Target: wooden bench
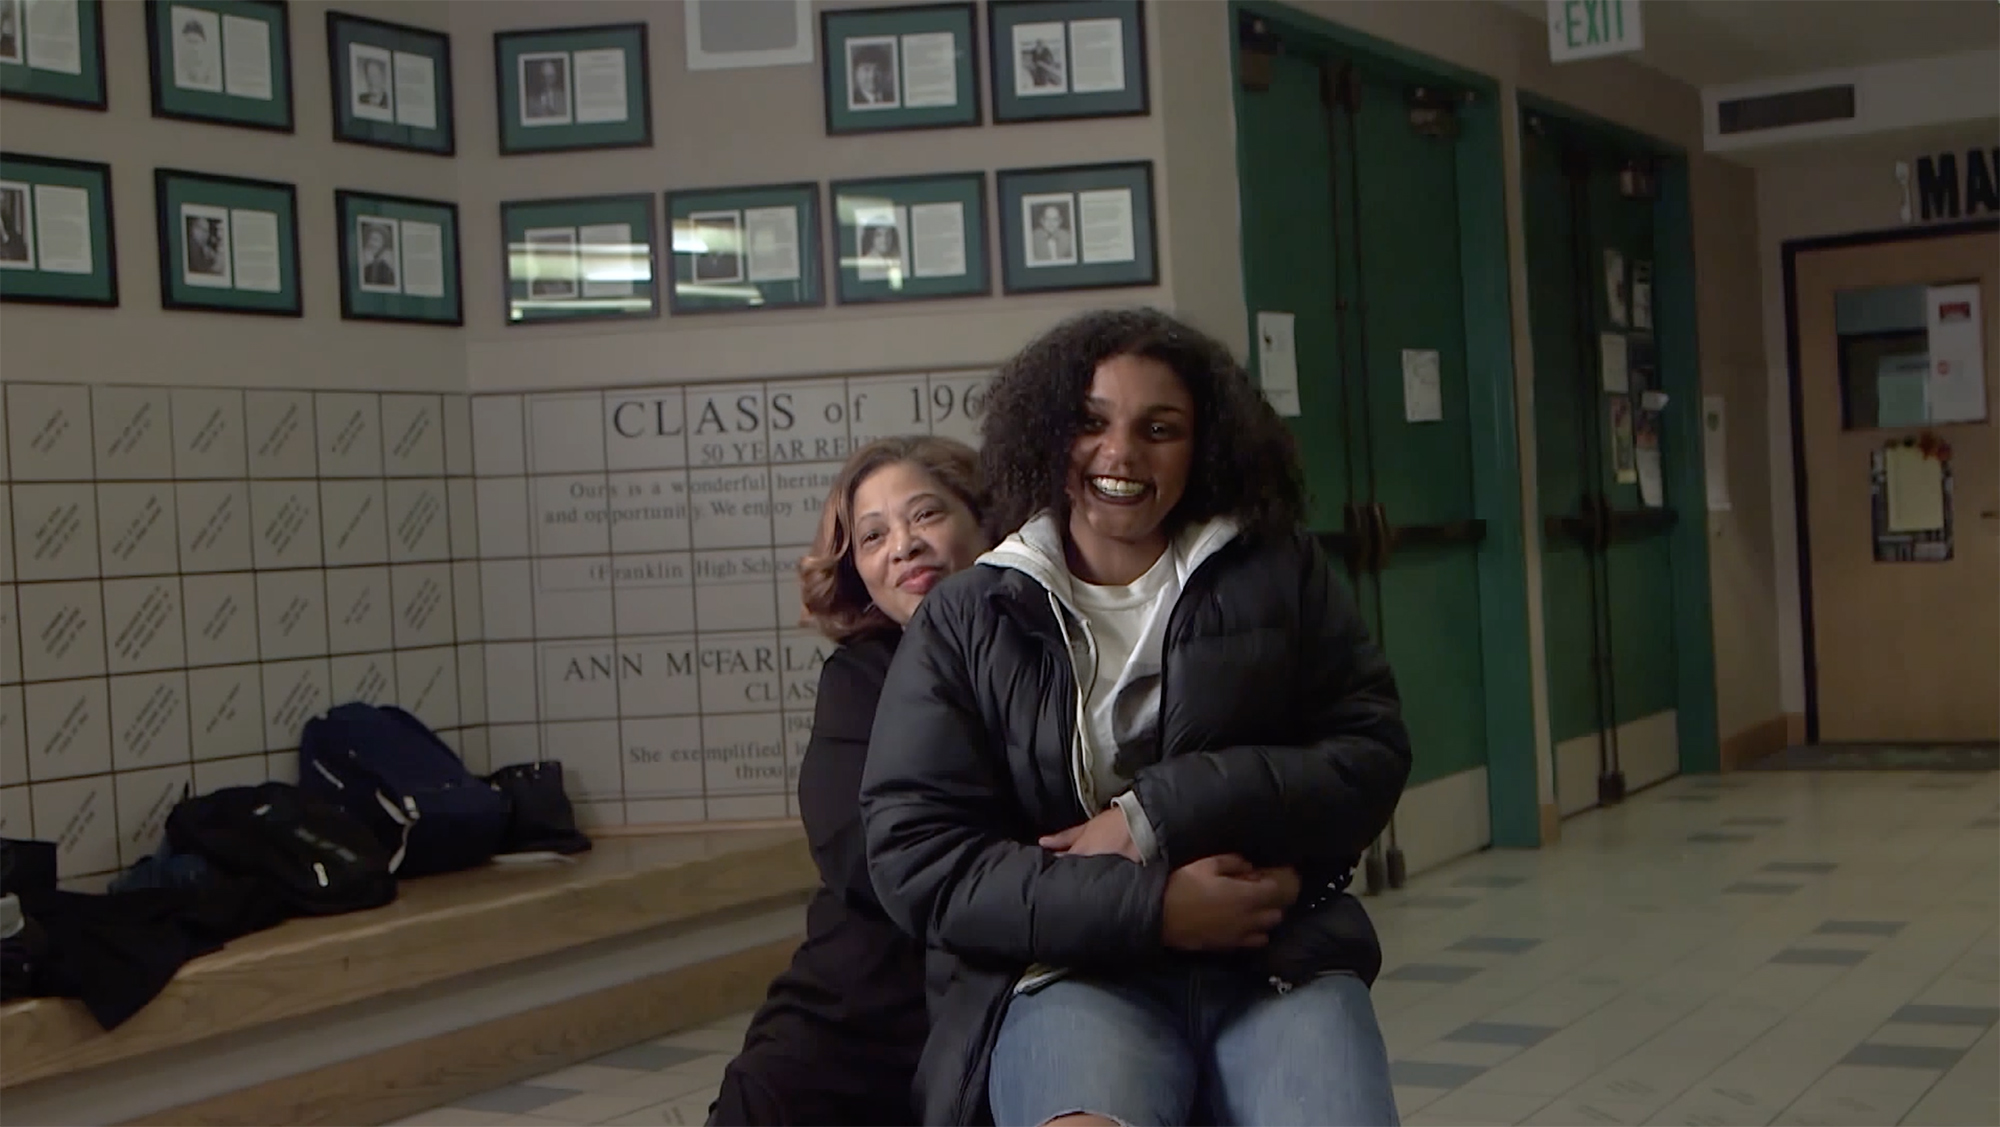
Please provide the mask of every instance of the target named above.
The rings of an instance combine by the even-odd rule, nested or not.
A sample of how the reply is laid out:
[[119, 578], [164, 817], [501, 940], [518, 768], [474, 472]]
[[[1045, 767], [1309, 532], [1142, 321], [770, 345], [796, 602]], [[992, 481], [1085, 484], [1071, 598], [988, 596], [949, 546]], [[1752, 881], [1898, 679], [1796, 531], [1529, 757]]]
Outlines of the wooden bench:
[[0, 1101], [12, 1123], [380, 1123], [753, 1006], [795, 947], [816, 876], [799, 829], [781, 827], [605, 839], [573, 864], [502, 865], [404, 883], [396, 903], [371, 912], [287, 923], [188, 964], [162, 994], [125, 1025], [106, 1033], [73, 1000], [31, 999], [0, 1008]]

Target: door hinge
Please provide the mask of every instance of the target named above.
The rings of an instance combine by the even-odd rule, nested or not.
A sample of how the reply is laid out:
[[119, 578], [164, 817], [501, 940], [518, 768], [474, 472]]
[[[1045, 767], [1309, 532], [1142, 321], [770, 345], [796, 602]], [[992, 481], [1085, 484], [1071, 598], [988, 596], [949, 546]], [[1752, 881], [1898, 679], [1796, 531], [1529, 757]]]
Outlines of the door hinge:
[[1414, 86], [1405, 90], [1409, 124], [1419, 135], [1455, 139], [1461, 132], [1456, 110], [1464, 98], [1457, 92], [1431, 86]]
[[1245, 13], [1239, 20], [1237, 37], [1238, 43], [1238, 77], [1241, 88], [1247, 92], [1260, 93], [1269, 90], [1273, 79], [1274, 63], [1281, 50], [1281, 41], [1261, 18]]

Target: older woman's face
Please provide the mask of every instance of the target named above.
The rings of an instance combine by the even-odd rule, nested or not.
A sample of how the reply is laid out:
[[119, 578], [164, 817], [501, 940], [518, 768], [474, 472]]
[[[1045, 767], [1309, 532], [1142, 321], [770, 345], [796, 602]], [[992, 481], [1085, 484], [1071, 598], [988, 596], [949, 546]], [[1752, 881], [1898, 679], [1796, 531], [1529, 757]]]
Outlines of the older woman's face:
[[854, 492], [851, 557], [874, 605], [898, 625], [906, 625], [924, 597], [940, 580], [972, 564], [988, 546], [970, 509], [923, 468], [911, 463], [899, 462], [877, 468], [859, 482]]

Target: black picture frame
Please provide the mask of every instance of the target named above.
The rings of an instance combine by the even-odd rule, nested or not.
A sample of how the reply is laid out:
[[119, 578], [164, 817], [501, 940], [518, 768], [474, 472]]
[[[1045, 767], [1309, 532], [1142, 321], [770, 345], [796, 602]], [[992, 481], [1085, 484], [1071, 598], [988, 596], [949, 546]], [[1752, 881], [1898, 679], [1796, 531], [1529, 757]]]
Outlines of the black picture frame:
[[[167, 310], [229, 313], [297, 318], [304, 315], [303, 284], [296, 184], [168, 168], [155, 169], [155, 205], [162, 308]], [[193, 292], [177, 276], [176, 265], [181, 259], [172, 206], [182, 185], [201, 185], [211, 197], [283, 205], [284, 216], [278, 231], [281, 275], [277, 300], [235, 297], [206, 299], [179, 295]], [[291, 252], [290, 271], [282, 270], [288, 239]], [[207, 206], [225, 207], [227, 202]], [[240, 292], [230, 286], [231, 295]]]
[[[985, 121], [982, 100], [981, 32], [977, 9], [974, 3], [953, 2], [890, 7], [829, 9], [820, 13], [821, 88], [826, 135], [839, 136], [922, 130], [978, 127]], [[958, 101], [948, 107], [909, 107], [902, 104], [905, 92], [900, 39], [906, 35], [940, 31], [963, 35], [954, 72]], [[896, 38], [895, 78], [897, 105], [857, 112], [848, 96], [847, 43], [863, 38]]]
[[[456, 156], [455, 109], [455, 85], [452, 71], [450, 35], [444, 32], [329, 9], [326, 14], [326, 32], [333, 139], [338, 142], [446, 157]], [[357, 121], [352, 111], [351, 71], [342, 57], [342, 48], [364, 37], [377, 41], [364, 45], [381, 47], [397, 41], [428, 46], [422, 53], [431, 60], [435, 73], [434, 96], [437, 126], [429, 130], [394, 122]]]
[[[986, 8], [992, 118], [996, 125], [1150, 115], [1150, 64], [1144, 0], [988, 0]], [[1116, 91], [1064, 92], [1024, 97], [1015, 91], [1014, 28], [1039, 23], [1062, 23], [1065, 29], [1061, 78], [1066, 87], [1070, 80], [1071, 22], [1075, 20], [1118, 19], [1121, 23], [1121, 50], [1126, 83]]]
[[[45, 275], [41, 270], [0, 270], [0, 302], [114, 308], [120, 304], [112, 170], [108, 164], [4, 151], [0, 151], [0, 179], [8, 179], [9, 172], [21, 175], [27, 184], [52, 183], [94, 192], [92, 221], [101, 225], [102, 269], [93, 269], [88, 275], [62, 274]], [[43, 172], [51, 175], [27, 180], [33, 172]], [[97, 244], [99, 227], [93, 227], [93, 246]]]
[[[0, 62], [0, 98], [102, 112], [109, 108], [107, 87], [103, 0], [77, 0], [79, 47], [83, 55], [79, 74], [73, 76], [59, 72], [37, 70], [25, 57], [20, 64]], [[24, 27], [18, 30], [24, 49], [29, 45]]]
[[[295, 132], [295, 88], [289, 0], [145, 0], [152, 113], [153, 117], [290, 134]], [[282, 95], [272, 97], [269, 112], [257, 109], [258, 99], [233, 98], [220, 86], [216, 92], [187, 91], [168, 81], [173, 55], [169, 43], [163, 39], [164, 22], [176, 7], [192, 8], [217, 15], [218, 27], [222, 18], [240, 13], [271, 25], [278, 48], [271, 57], [273, 88]]]
[[[663, 282], [658, 195], [648, 192], [502, 201], [500, 205], [500, 234], [502, 242], [502, 269], [499, 273], [505, 323], [511, 326], [658, 319], [661, 311]], [[630, 224], [635, 218], [645, 225], [648, 277], [644, 283], [633, 282], [635, 292], [643, 283], [649, 300], [644, 307], [593, 310], [553, 307], [540, 314], [516, 310], [516, 301], [532, 298], [533, 276], [516, 277], [513, 253], [517, 229], [524, 238], [536, 222], [579, 228], [593, 220], [615, 222], [622, 219]], [[517, 283], [524, 288], [522, 294], [516, 295]], [[583, 297], [579, 280], [576, 296]], [[581, 249], [581, 239], [572, 244]]]
[[[341, 313], [343, 320], [458, 327], [464, 324], [464, 278], [462, 260], [462, 228], [457, 202], [336, 188], [335, 199]], [[449, 245], [444, 256], [442, 283], [446, 292], [437, 298], [369, 293], [354, 271], [355, 255], [352, 235], [358, 207], [373, 207], [384, 219], [397, 219], [399, 211], [422, 221], [449, 220]], [[407, 260], [401, 260], [399, 274], [407, 273]]]
[[[1124, 161], [1096, 164], [1001, 170], [995, 173], [1003, 293], [1009, 295], [1157, 286], [1160, 278], [1157, 201], [1152, 161]], [[1079, 193], [1128, 190], [1132, 221], [1133, 259], [1126, 261], [1086, 262]], [[1027, 225], [1021, 211], [1029, 196], [1070, 194], [1072, 263], [1029, 266], [1023, 244]]]
[[[834, 181], [828, 187], [828, 227], [835, 298], [840, 306], [991, 297], [993, 292], [990, 202], [986, 172], [964, 171]], [[930, 280], [917, 277], [913, 269], [906, 288], [899, 277], [885, 287], [881, 281], [861, 278], [858, 264], [859, 230], [843, 217], [843, 202], [850, 196], [870, 193], [898, 209], [925, 203], [959, 203], [975, 213], [962, 218], [968, 267], [961, 282], [944, 281], [919, 285]], [[902, 253], [908, 257], [908, 242], [905, 238]]]
[[[694, 316], [824, 307], [827, 303], [821, 235], [824, 210], [819, 183], [807, 182], [672, 190], [665, 193], [667, 259], [661, 272], [667, 289], [668, 309], [672, 316]], [[799, 213], [798, 249], [801, 275], [797, 282], [753, 281], [747, 277], [738, 285], [758, 290], [758, 302], [728, 301], [682, 293], [682, 286], [699, 284], [692, 256], [675, 249], [675, 235], [682, 222], [710, 210], [736, 211], [775, 206], [790, 206]]]
[[[580, 152], [652, 147], [654, 134], [651, 101], [649, 26], [644, 21], [583, 26], [509, 30], [493, 33], [499, 152], [501, 156]], [[520, 106], [518, 68], [508, 63], [534, 51], [538, 40], [542, 52], [557, 53], [614, 46], [627, 50], [628, 109], [636, 109], [638, 120], [636, 128], [623, 123], [573, 123], [529, 128], [517, 122], [510, 109]], [[573, 77], [568, 99], [574, 105]]]

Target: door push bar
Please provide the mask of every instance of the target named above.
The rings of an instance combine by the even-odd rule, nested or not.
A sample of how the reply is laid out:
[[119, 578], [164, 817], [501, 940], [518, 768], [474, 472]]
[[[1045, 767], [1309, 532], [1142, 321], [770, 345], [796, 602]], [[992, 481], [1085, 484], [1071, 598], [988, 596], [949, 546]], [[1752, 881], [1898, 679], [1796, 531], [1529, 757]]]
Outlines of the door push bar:
[[1581, 544], [1590, 552], [1604, 552], [1613, 541], [1644, 537], [1668, 531], [1677, 523], [1678, 515], [1674, 510], [1649, 508], [1622, 510], [1613, 508], [1605, 495], [1587, 492], [1581, 500], [1578, 515], [1546, 517], [1544, 521], [1545, 532], [1549, 537], [1569, 539]]
[[1344, 559], [1350, 574], [1379, 573], [1387, 568], [1395, 551], [1403, 547], [1430, 547], [1481, 543], [1487, 533], [1486, 520], [1476, 518], [1432, 524], [1392, 525], [1381, 502], [1350, 503], [1343, 506], [1343, 529], [1316, 533], [1323, 549]]

